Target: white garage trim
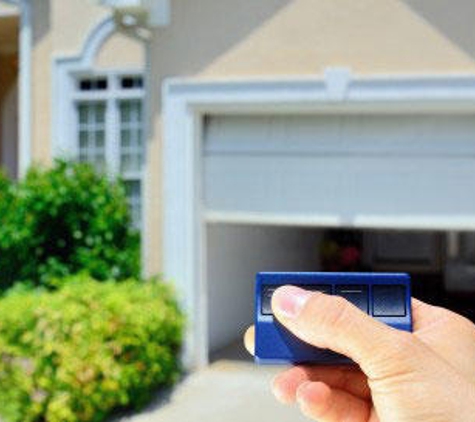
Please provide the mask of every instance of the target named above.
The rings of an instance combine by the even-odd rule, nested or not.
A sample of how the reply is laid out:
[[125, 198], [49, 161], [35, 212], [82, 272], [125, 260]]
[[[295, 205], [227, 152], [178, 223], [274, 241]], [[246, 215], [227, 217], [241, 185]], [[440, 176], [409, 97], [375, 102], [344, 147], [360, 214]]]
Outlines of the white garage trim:
[[204, 209], [202, 186], [202, 168], [201, 153], [203, 145], [202, 120], [205, 115], [241, 114], [338, 113], [395, 113], [399, 112], [461, 114], [475, 112], [475, 75], [354, 77], [345, 69], [329, 69], [324, 78], [210, 82], [174, 79], [166, 81], [163, 88], [164, 120], [164, 271], [167, 278], [175, 281], [190, 322], [185, 351], [185, 363], [189, 366], [206, 365], [208, 357], [207, 330], [205, 223], [220, 222], [328, 226], [342, 226], [432, 229], [438, 227], [457, 230], [475, 229], [475, 217], [469, 215], [449, 220], [442, 217], [398, 216], [393, 218], [367, 215], [351, 221], [344, 221], [332, 215], [320, 217], [304, 215], [268, 215], [245, 213], [222, 213]]
[[407, 230], [427, 230], [429, 231], [438, 230], [442, 227], [446, 230], [462, 231], [467, 230], [473, 230], [475, 227], [475, 216], [469, 215], [464, 217], [456, 216], [438, 217], [430, 216], [412, 216], [403, 217], [399, 215], [389, 216], [370, 215], [358, 216], [350, 220], [331, 215], [321, 215], [317, 216], [309, 214], [276, 214], [268, 215], [263, 213], [207, 211], [205, 215], [206, 222], [211, 223], [257, 225], [272, 225], [306, 227], [357, 227], [363, 229], [382, 228], [392, 230], [402, 229]]

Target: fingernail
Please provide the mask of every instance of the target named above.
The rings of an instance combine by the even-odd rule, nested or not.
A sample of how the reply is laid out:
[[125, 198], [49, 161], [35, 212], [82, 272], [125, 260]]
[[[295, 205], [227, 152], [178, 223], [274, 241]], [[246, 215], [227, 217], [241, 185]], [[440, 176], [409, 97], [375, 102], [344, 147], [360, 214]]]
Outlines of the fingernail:
[[303, 289], [293, 286], [284, 286], [277, 289], [274, 293], [272, 299], [272, 306], [282, 315], [288, 318], [296, 318], [302, 309], [312, 293]]

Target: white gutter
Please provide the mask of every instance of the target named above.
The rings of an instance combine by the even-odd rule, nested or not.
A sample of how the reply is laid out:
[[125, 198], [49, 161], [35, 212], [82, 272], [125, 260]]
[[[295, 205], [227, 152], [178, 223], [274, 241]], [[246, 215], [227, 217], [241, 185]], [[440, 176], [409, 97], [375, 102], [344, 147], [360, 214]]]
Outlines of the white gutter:
[[31, 76], [32, 72], [31, 66], [32, 48], [32, 11], [31, 0], [20, 0], [20, 22], [19, 45], [19, 137], [18, 160], [18, 170], [20, 178], [24, 177], [31, 163], [31, 137], [32, 108], [31, 104], [32, 92]]

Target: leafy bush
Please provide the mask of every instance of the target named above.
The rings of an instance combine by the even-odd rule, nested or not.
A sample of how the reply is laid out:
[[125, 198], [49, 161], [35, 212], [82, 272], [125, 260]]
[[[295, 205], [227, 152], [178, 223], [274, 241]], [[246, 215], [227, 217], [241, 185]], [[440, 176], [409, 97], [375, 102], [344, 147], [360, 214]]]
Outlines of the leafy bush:
[[130, 230], [130, 217], [124, 189], [121, 183], [111, 181], [104, 175], [98, 174], [89, 164], [57, 161], [52, 169], [46, 170], [38, 167], [31, 169], [25, 179], [16, 185], [0, 175], [0, 288], [5, 289], [18, 280], [28, 281], [36, 285], [48, 284], [52, 277], [60, 277], [86, 271], [99, 280], [137, 277], [139, 270], [139, 242], [138, 235]]
[[53, 292], [42, 289], [31, 290], [14, 287], [0, 301], [0, 414], [9, 422], [62, 422], [101, 421], [115, 409], [126, 407], [139, 407], [148, 400], [153, 389], [173, 382], [178, 374], [178, 352], [182, 337], [183, 320], [169, 287], [157, 281], [139, 282], [130, 280], [119, 283], [112, 281], [99, 283], [85, 276], [76, 276], [62, 284], [65, 286]]

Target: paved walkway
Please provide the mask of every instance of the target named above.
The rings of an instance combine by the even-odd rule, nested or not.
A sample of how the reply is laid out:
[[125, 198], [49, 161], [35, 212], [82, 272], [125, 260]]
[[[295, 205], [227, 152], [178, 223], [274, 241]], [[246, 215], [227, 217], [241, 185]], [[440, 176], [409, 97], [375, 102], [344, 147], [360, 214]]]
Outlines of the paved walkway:
[[230, 360], [219, 360], [207, 368], [192, 374], [184, 379], [166, 398], [161, 398], [149, 408], [138, 415], [117, 419], [121, 422], [250, 422], [303, 422], [308, 420], [301, 415], [296, 407], [282, 405], [273, 398], [269, 388], [270, 381], [280, 368], [257, 366], [251, 362]]

